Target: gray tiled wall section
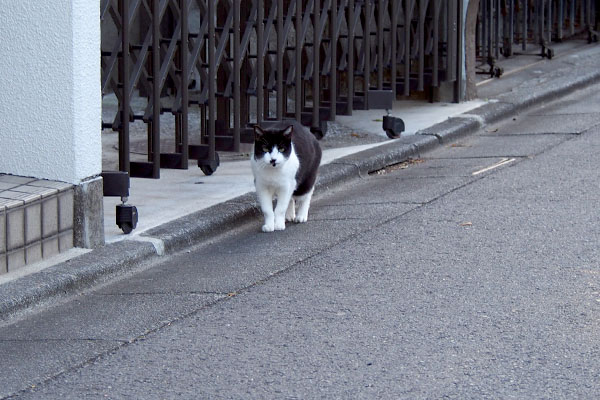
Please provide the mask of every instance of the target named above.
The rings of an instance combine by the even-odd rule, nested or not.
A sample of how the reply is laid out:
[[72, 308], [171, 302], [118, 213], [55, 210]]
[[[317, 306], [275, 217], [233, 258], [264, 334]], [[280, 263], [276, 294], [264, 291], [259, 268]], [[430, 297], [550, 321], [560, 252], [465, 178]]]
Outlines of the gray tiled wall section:
[[30, 245], [25, 248], [25, 258], [26, 264], [29, 264], [42, 260], [42, 244], [41, 242], [37, 242], [31, 245]]
[[42, 207], [40, 201], [34, 203], [25, 205], [25, 240], [26, 244], [30, 244], [37, 241], [40, 241], [42, 236]]
[[42, 243], [42, 254], [44, 258], [46, 258], [50, 257], [59, 253], [59, 242], [58, 237], [53, 237], [48, 239], [44, 239]]
[[9, 272], [16, 270], [25, 266], [25, 248], [21, 248], [8, 252], [8, 259], [7, 268]]
[[74, 242], [73, 231], [72, 229], [59, 233], [59, 252], [63, 252], [74, 247], [73, 242]]
[[74, 194], [73, 190], [61, 192], [58, 196], [58, 208], [59, 218], [58, 220], [59, 224], [58, 228], [60, 232], [64, 232], [66, 230], [72, 229], [74, 220], [73, 216], [74, 210]]
[[25, 211], [23, 206], [16, 208], [8, 209], [6, 214], [7, 220], [7, 229], [6, 233], [7, 237], [7, 250], [9, 251], [24, 247], [25, 243]]
[[60, 182], [41, 180], [0, 174], [0, 275], [67, 250], [73, 247], [73, 211], [74, 193], [72, 185]]
[[42, 203], [42, 234], [43, 238], [47, 238], [54, 235], [58, 233], [58, 197], [51, 197], [46, 199]]

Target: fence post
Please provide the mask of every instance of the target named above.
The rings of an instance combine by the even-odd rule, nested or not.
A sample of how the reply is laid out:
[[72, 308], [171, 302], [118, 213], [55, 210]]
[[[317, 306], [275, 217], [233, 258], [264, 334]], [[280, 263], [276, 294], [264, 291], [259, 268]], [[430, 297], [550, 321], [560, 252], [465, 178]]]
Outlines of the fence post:
[[348, 25], [348, 48], [347, 55], [348, 59], [347, 78], [347, 115], [352, 115], [353, 111], [354, 87], [354, 58], [355, 56], [354, 51], [355, 41], [354, 32], [355, 28], [354, 21], [354, 0], [348, 0], [348, 9], [347, 13]]
[[122, 23], [121, 62], [120, 67], [121, 83], [122, 87], [120, 89], [122, 93], [120, 112], [121, 125], [119, 129], [119, 170], [130, 173], [129, 142], [129, 125], [130, 99], [128, 94], [130, 65], [129, 42], [129, 0], [120, 0], [120, 11]]
[[329, 88], [330, 92], [330, 109], [329, 120], [334, 121], [337, 113], [337, 45], [338, 37], [337, 33], [338, 29], [337, 24], [337, 6], [338, 8], [337, 0], [331, 0], [330, 21], [330, 55], [331, 59]]
[[319, 81], [320, 51], [320, 0], [313, 0], [313, 60], [312, 93], [313, 106], [312, 121], [312, 128], [320, 129], [320, 99], [319, 92], [320, 88]]

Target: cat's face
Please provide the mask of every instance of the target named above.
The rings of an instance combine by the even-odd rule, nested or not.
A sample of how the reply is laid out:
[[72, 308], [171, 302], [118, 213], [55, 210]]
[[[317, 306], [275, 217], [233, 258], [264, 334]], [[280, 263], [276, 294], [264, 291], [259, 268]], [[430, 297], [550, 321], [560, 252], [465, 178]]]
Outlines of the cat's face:
[[293, 126], [290, 126], [282, 130], [262, 130], [259, 126], [255, 126], [254, 129], [255, 134], [254, 153], [254, 159], [265, 164], [265, 166], [270, 166], [275, 168], [285, 163], [291, 154], [292, 146], [291, 137], [292, 139]]

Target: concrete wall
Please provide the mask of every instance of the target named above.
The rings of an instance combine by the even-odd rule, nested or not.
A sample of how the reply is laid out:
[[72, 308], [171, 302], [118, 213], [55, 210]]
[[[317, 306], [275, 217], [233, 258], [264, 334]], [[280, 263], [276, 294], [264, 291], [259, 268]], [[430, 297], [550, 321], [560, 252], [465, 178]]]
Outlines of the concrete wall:
[[0, 14], [0, 128], [0, 173], [4, 173], [63, 181], [76, 184], [101, 172], [101, 137], [100, 46], [100, 23], [98, 2], [87, 0], [19, 0], [3, 2]]

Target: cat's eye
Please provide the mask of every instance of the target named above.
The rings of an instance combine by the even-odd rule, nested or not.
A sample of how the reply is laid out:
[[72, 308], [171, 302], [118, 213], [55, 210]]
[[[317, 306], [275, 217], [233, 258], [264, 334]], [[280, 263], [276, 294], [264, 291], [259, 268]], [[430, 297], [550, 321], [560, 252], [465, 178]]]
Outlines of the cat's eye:
[[279, 145], [278, 148], [278, 149], [281, 153], [285, 152], [285, 147], [283, 145]]
[[269, 149], [268, 146], [262, 146], [262, 148], [263, 152], [268, 153], [269, 153]]

